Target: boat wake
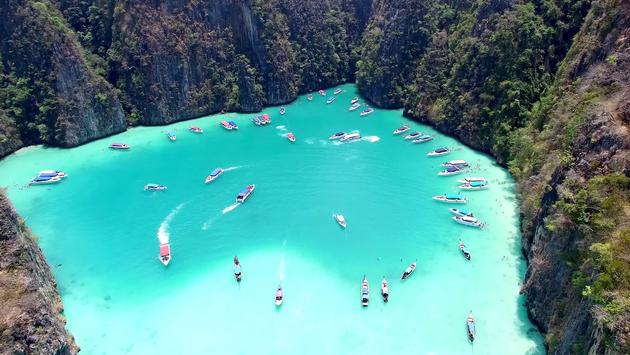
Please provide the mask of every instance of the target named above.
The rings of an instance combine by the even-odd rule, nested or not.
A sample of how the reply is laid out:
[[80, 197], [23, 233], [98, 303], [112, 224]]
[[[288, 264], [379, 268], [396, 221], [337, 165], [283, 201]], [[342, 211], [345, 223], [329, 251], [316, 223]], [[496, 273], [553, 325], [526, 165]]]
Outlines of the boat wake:
[[225, 214], [232, 211], [238, 207], [240, 205], [237, 203], [235, 203], [227, 207], [222, 210], [222, 214]]
[[367, 137], [363, 137], [361, 140], [370, 142], [372, 143], [380, 141], [380, 137], [376, 136], [365, 136]]
[[308, 138], [304, 140], [304, 144], [305, 143], [309, 145], [311, 145], [315, 144], [315, 140], [312, 138]]
[[170, 235], [169, 229], [170, 227], [170, 223], [174, 217], [184, 205], [184, 203], [181, 203], [171, 211], [161, 223], [158, 229], [157, 237], [161, 244], [169, 243]]
[[281, 255], [281, 258], [279, 266], [279, 280], [280, 282], [284, 281], [285, 275], [285, 271], [284, 252], [284, 248], [286, 245], [287, 240], [285, 239], [283, 242], [282, 247], [283, 251]]
[[280, 126], [276, 126], [276, 130], [277, 129], [284, 132], [287, 131], [286, 126], [284, 125], [278, 125]]
[[225, 169], [224, 168], [224, 172], [226, 172], [236, 170], [243, 167], [244, 166], [232, 166], [234, 167], [229, 167]]

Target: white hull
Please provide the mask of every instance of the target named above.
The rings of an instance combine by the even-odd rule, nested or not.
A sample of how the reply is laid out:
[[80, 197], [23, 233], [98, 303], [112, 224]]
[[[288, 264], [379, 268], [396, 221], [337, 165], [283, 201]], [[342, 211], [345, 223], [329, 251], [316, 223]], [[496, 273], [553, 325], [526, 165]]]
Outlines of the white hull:
[[472, 227], [479, 228], [482, 226], [482, 223], [475, 219], [473, 220], [466, 220], [461, 218], [461, 217], [456, 216], [452, 218], [454, 221], [460, 224]]
[[487, 180], [485, 178], [481, 177], [473, 177], [469, 178], [466, 178], [457, 180], [459, 183], [466, 184], [473, 182], [487, 182]]
[[463, 173], [463, 171], [461, 170], [450, 172], [449, 172], [445, 170], [438, 172], [437, 176], [438, 175], [440, 176], [444, 176], [457, 175]]
[[468, 200], [464, 199], [461, 200], [447, 199], [440, 196], [434, 196], [433, 199], [440, 202], [454, 204], [466, 204]]
[[426, 155], [430, 157], [441, 156], [446, 155], [450, 153], [450, 151], [446, 151], [448, 152], [435, 153], [437, 152], [430, 152]]

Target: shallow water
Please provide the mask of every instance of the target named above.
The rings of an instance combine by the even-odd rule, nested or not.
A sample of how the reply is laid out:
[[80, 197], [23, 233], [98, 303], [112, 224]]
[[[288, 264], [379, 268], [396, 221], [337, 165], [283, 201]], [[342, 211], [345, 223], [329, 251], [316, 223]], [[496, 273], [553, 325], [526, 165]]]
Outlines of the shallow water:
[[[250, 115], [229, 114], [212, 116], [162, 127], [141, 127], [70, 150], [36, 147], [25, 149], [0, 162], [0, 182], [35, 233], [58, 280], [69, 328], [85, 354], [206, 354], [380, 354], [403, 353], [426, 354], [536, 354], [545, 352], [539, 335], [528, 320], [519, 290], [525, 267], [521, 254], [514, 181], [492, 159], [424, 126], [404, 120], [400, 111], [379, 110], [361, 119], [358, 111], [348, 112], [349, 100], [356, 95], [354, 86], [348, 85], [330, 106], [317, 93], [310, 102], [303, 96], [287, 107], [287, 114], [279, 116], [277, 108], [267, 108], [274, 122], [264, 127], [253, 126]], [[448, 205], [431, 200], [433, 195], [457, 191], [457, 177], [437, 177], [441, 161], [464, 158], [474, 166], [469, 175], [487, 177], [491, 182], [490, 190], [467, 192], [469, 209], [488, 225], [483, 231], [453, 223]], [[55, 186], [22, 187], [41, 169], [60, 169], [71, 175]], [[403, 123], [437, 137], [427, 144], [412, 144], [391, 132]], [[336, 132], [361, 130], [362, 140], [350, 143], [330, 142], [327, 137]], [[157, 259], [159, 240], [170, 239], [173, 260], [166, 269]], [[465, 321], [471, 309], [476, 316], [477, 336], [473, 347], [467, 340]], [[360, 306], [360, 283], [365, 273], [371, 288], [370, 306], [365, 309]], [[256, 190], [243, 205], [233, 203], [237, 192], [254, 182]], [[243, 281], [237, 285], [232, 274], [232, 257], [237, 254], [243, 265]], [[385, 275], [390, 283], [390, 302], [384, 305], [380, 296], [380, 280]], [[446, 157], [428, 158], [426, 153], [442, 145], [457, 150]], [[403, 270], [416, 259], [419, 268], [407, 281], [399, 281]], [[277, 285], [282, 284], [286, 301], [279, 310], [273, 304]], [[238, 132], [226, 132], [217, 122], [230, 118], [240, 125]], [[149, 182], [168, 185], [168, 192], [145, 192], [142, 187]], [[227, 171], [212, 183], [204, 185], [204, 178], [217, 166]], [[131, 151], [111, 151], [106, 146], [115, 140], [131, 144]], [[460, 237], [472, 253], [473, 261], [467, 262], [457, 249]], [[331, 217], [334, 212], [346, 215], [348, 230], [342, 230]], [[200, 136], [186, 131], [191, 124], [204, 128]], [[163, 133], [175, 129], [178, 140], [171, 143]], [[298, 140], [292, 144], [284, 137], [291, 130]]]

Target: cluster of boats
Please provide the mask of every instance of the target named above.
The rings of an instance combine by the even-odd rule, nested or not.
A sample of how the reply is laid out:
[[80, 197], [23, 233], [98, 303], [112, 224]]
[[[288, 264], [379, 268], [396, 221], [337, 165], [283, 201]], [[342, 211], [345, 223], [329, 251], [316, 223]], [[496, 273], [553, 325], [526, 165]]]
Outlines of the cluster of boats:
[[220, 125], [225, 129], [229, 131], [234, 130], [238, 130], [238, 126], [236, 122], [232, 120], [229, 121], [223, 120], [220, 123]]
[[338, 140], [344, 142], [346, 142], [356, 140], [361, 138], [361, 136], [360, 132], [356, 131], [348, 133], [344, 132], [338, 132], [334, 134], [329, 137], [329, 140]]
[[[411, 140], [411, 142], [416, 144], [421, 143], [425, 143], [433, 140], [434, 136], [428, 135], [421, 132], [412, 132], [402, 137], [406, 140]], [[409, 125], [403, 125], [392, 132], [395, 135], [400, 135], [410, 130], [411, 129]]]
[[29, 185], [41, 185], [52, 184], [60, 182], [62, 179], [67, 177], [67, 174], [61, 171], [55, 170], [42, 170], [30, 181]]
[[268, 114], [264, 113], [263, 114], [256, 116], [252, 119], [252, 121], [255, 125], [259, 126], [263, 126], [271, 123], [271, 118]]
[[[367, 307], [369, 304], [369, 283], [367, 279], [366, 275], [364, 275], [362, 280], [361, 287], [361, 303], [363, 307]], [[381, 282], [381, 295], [385, 303], [387, 303], [389, 298], [389, 284], [386, 278], [384, 276]], [[412, 273], [416, 270], [417, 263], [418, 262], [414, 261], [405, 269], [401, 277], [401, 281], [406, 279], [410, 277]]]

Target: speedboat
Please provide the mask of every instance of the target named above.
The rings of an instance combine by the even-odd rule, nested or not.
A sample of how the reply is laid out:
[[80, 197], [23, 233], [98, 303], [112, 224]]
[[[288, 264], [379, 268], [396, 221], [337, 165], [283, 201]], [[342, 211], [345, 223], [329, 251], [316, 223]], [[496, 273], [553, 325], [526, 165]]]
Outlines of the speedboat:
[[351, 105], [352, 104], [358, 103], [359, 99], [358, 97], [354, 97], [351, 101]]
[[459, 248], [462, 253], [462, 254], [466, 259], [470, 261], [471, 259], [471, 255], [469, 251], [467, 250], [465, 246], [461, 240], [459, 240]]
[[330, 139], [328, 140], [337, 140], [342, 138], [347, 134], [344, 132], [338, 132], [328, 138]]
[[167, 132], [167, 137], [172, 141], [176, 141], [177, 137], [176, 138], [176, 133], [173, 131], [169, 131], [171, 132]]
[[475, 322], [472, 312], [470, 312], [467, 318], [467, 327], [468, 337], [471, 342], [474, 342], [475, 336], [476, 331]]
[[473, 213], [465, 210], [455, 209], [457, 208], [449, 208], [449, 211], [457, 216], [461, 216], [462, 217], [466, 216], [470, 217], [474, 217]]
[[309, 93], [307, 96], [308, 101], [312, 101], [313, 97], [312, 94]]
[[366, 116], [374, 112], [374, 109], [370, 108], [372, 107], [368, 107], [360, 113], [360, 115], [361, 117]]
[[268, 114], [264, 113], [260, 116], [264, 123], [264, 124], [268, 124], [271, 123], [271, 118]]
[[474, 181], [472, 182], [463, 184], [459, 186], [460, 189], [467, 190], [483, 190], [489, 188], [489, 185], [487, 181]]
[[428, 153], [427, 156], [433, 157], [434, 156], [440, 156], [448, 154], [451, 152], [449, 148], [445, 147], [440, 147]]
[[442, 195], [432, 196], [433, 199], [441, 202], [450, 203], [463, 203], [463, 204], [467, 203], [467, 200], [465, 196], [458, 194], [446, 194]]
[[38, 176], [36, 177], [30, 181], [29, 185], [40, 185], [57, 183], [61, 181], [61, 178], [56, 176], [51, 177], [43, 176]]
[[326, 92], [324, 90], [320, 90], [318, 91], [320, 95], [325, 96], [326, 96]]
[[487, 182], [487, 179], [483, 177], [465, 177], [467, 178], [457, 180], [457, 182], [464, 184], [474, 182]]
[[279, 112], [281, 115], [284, 115], [286, 111], [285, 107], [280, 107]]
[[227, 121], [223, 120], [220, 123], [223, 128], [227, 130], [232, 130], [232, 126]]
[[438, 173], [439, 176], [445, 176], [454, 175], [458, 174], [463, 173], [463, 170], [457, 167], [453, 166], [451, 166], [439, 172]]
[[413, 140], [412, 143], [424, 143], [433, 140], [433, 136], [425, 135], [423, 135]]
[[283, 293], [282, 288], [283, 287], [279, 286], [276, 293], [275, 302], [276, 307], [282, 306], [281, 305], [283, 301]]
[[335, 99], [334, 95], [333, 97], [328, 98], [326, 101], [327, 104], [331, 104]]
[[405, 280], [406, 279], [415, 271], [416, 267], [416, 261], [414, 261], [408, 266], [404, 272], [401, 277], [401, 280]]
[[354, 111], [360, 107], [361, 107], [361, 104], [357, 102], [350, 105], [352, 106], [349, 107], [349, 111]]
[[388, 285], [387, 281], [385, 277], [383, 277], [381, 285], [381, 291], [383, 299], [383, 300], [386, 304], [388, 301], [388, 297], [389, 293], [388, 289]]
[[206, 184], [213, 181], [221, 175], [224, 171], [222, 168], [217, 168], [214, 170], [206, 177], [205, 182]]
[[469, 226], [478, 228], [482, 227], [482, 223], [475, 217], [469, 216], [455, 216], [451, 218], [457, 223]]
[[156, 184], [151, 183], [144, 186], [144, 190], [147, 191], [158, 191], [167, 190], [167, 186]]
[[203, 133], [203, 131], [200, 127], [196, 126], [190, 126], [189, 130], [194, 133]]
[[398, 128], [394, 131], [393, 132], [394, 135], [398, 135], [403, 133], [409, 130], [410, 130], [410, 126], [406, 125], [402, 125], [402, 126]]
[[242, 275], [241, 265], [239, 261], [237, 256], [234, 257], [233, 266], [233, 270], [235, 277], [236, 281], [239, 282], [241, 281]]
[[343, 215], [337, 214], [332, 214], [333, 217], [342, 228], [346, 228], [347, 226], [347, 224]]
[[123, 143], [111, 143], [109, 147], [110, 149], [119, 150], [129, 150], [130, 148], [127, 144]]
[[409, 134], [408, 134], [404, 136], [404, 139], [407, 140], [414, 139], [419, 137], [423, 134], [420, 132], [414, 132]]
[[38, 173], [38, 177], [48, 177], [52, 178], [53, 177], [64, 178], [68, 176], [65, 172], [60, 171], [56, 170], [43, 170]]
[[232, 121], [228, 121], [228, 122], [232, 129], [238, 130], [238, 126], [236, 122], [231, 120]]
[[160, 244], [160, 261], [164, 266], [168, 266], [171, 260], [170, 244], [168, 243], [164, 243]]
[[453, 166], [460, 168], [463, 167], [468, 167], [469, 165], [466, 161], [462, 160], [453, 160], [446, 162], [442, 163], [442, 166], [446, 167]]
[[296, 140], [296, 139], [293, 133], [291, 132], [290, 131], [287, 135], [287, 139], [292, 142], [295, 142]]
[[359, 132], [354, 132], [344, 135], [340, 140], [344, 142], [359, 139], [361, 138], [361, 136]]
[[334, 90], [333, 94], [336, 95], [340, 94], [342, 91], [342, 89], [338, 88]]
[[264, 125], [264, 121], [261, 120], [259, 116], [257, 116], [252, 119], [253, 123], [257, 125], [257, 126]]
[[369, 285], [366, 276], [364, 275], [361, 288], [361, 302], [363, 307], [367, 307], [369, 303]]
[[252, 184], [250, 185], [249, 185], [239, 193], [236, 198], [236, 202], [239, 203], [243, 203], [251, 194], [254, 190], [256, 185]]

